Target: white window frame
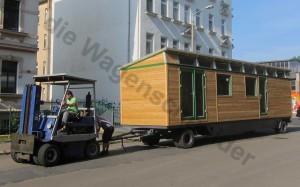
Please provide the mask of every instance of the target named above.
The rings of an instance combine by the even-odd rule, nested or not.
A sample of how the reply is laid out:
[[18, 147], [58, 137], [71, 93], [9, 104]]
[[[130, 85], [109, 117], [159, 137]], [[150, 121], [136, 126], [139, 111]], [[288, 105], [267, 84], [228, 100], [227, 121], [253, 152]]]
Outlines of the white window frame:
[[154, 34], [152, 33], [146, 33], [146, 55], [153, 53], [154, 49]]
[[179, 20], [179, 2], [175, 1], [173, 1], [173, 19], [175, 20]]
[[187, 5], [185, 5], [184, 8], [184, 23], [186, 24], [190, 24], [191, 22], [191, 6]]
[[168, 11], [167, 0], [161, 0], [161, 16], [166, 17], [168, 16]]

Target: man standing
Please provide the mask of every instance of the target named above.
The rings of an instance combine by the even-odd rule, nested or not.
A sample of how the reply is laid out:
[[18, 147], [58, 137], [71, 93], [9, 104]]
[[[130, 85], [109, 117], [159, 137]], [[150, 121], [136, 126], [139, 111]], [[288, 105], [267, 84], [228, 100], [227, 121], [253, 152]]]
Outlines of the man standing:
[[97, 116], [97, 123], [99, 127], [99, 131], [101, 127], [104, 131], [102, 137], [103, 145], [103, 149], [100, 155], [108, 155], [109, 145], [109, 141], [111, 140], [113, 132], [114, 132], [114, 126], [110, 122], [103, 118], [99, 116]]
[[78, 114], [78, 104], [77, 100], [73, 95], [72, 91], [68, 90], [66, 93], [66, 100], [63, 100], [61, 103], [61, 107], [65, 108], [62, 110], [63, 114], [62, 121], [62, 125], [63, 127], [58, 131], [61, 132], [66, 132], [67, 130], [67, 123], [70, 118], [75, 118]]

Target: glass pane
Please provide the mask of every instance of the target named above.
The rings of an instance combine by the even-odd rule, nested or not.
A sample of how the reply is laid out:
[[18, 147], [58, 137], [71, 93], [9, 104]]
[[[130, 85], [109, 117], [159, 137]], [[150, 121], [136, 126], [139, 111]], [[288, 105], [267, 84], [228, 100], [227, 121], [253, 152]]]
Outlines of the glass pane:
[[266, 106], [267, 105], [266, 100], [267, 102], [266, 98], [267, 100], [266, 95], [266, 79], [262, 78], [260, 78], [259, 80], [259, 84], [260, 100], [260, 113], [263, 114], [267, 113]]
[[246, 96], [256, 96], [255, 89], [256, 91], [255, 87], [256, 89], [256, 78], [254, 78], [246, 77]]
[[192, 117], [193, 115], [193, 74], [192, 72], [182, 71], [181, 74], [181, 104], [182, 116], [185, 117]]
[[231, 79], [230, 75], [226, 75], [218, 74], [217, 77], [217, 89], [218, 95], [230, 95], [230, 83]]
[[203, 85], [203, 75], [200, 73], [196, 73], [195, 82], [196, 94], [195, 92], [196, 96], [196, 113], [197, 117], [204, 116], [204, 102]]

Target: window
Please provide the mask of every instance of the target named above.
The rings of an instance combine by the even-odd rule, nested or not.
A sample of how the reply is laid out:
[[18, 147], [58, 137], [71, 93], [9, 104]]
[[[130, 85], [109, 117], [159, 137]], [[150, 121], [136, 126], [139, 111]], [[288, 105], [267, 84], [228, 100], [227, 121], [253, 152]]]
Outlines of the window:
[[43, 61], [43, 73], [42, 71], [43, 75], [47, 74], [47, 66], [46, 61]]
[[17, 73], [17, 62], [7, 61], [2, 61], [2, 66], [1, 83], [1, 93], [16, 93], [16, 89]]
[[196, 20], [195, 24], [197, 27], [201, 27], [201, 23], [200, 10], [198, 9], [196, 9], [196, 13], [197, 11], [196, 16]]
[[227, 53], [224, 51], [222, 51], [222, 57], [228, 58], [227, 57]]
[[175, 20], [179, 20], [179, 3], [175, 1], [173, 3], [173, 19]]
[[209, 54], [212, 55], [213, 55], [214, 49], [213, 48], [209, 48]]
[[179, 62], [180, 64], [189, 65], [193, 66], [195, 63], [196, 59], [192, 57], [186, 56], [178, 56], [179, 58]]
[[229, 64], [225, 62], [216, 62], [216, 68], [219, 70], [228, 70], [229, 69], [228, 66]]
[[256, 85], [257, 83], [256, 78], [248, 77], [245, 78], [246, 88], [246, 96], [257, 96], [256, 91]]
[[47, 23], [48, 19], [48, 9], [46, 7], [45, 12], [45, 23]]
[[161, 15], [165, 17], [167, 17], [167, 0], [161, 0]]
[[185, 6], [184, 19], [184, 23], [188, 24], [187, 23], [189, 24], [190, 22], [190, 6], [186, 5]]
[[189, 43], [185, 43], [184, 46], [184, 50], [189, 51], [190, 51], [190, 44]]
[[153, 0], [147, 0], [146, 8], [147, 12], [153, 12]]
[[3, 25], [3, 29], [6, 29], [10, 30], [19, 31], [19, 25], [20, 9], [20, 2], [17, 0], [5, 0], [4, 3], [4, 16]]
[[209, 31], [213, 32], [214, 31], [213, 26], [213, 15], [209, 14]]
[[292, 89], [291, 87], [292, 91], [294, 91], [296, 90], [296, 81], [294, 80], [292, 80], [291, 85]]
[[48, 48], [47, 47], [47, 34], [44, 34], [44, 49]]
[[196, 45], [196, 52], [199, 53], [200, 53], [201, 49], [201, 46], [200, 45]]
[[218, 74], [217, 77], [217, 92], [219, 96], [230, 96], [231, 94], [231, 77], [230, 75]]
[[175, 49], [179, 49], [179, 42], [177, 40], [173, 40], [173, 48]]
[[231, 63], [231, 70], [235, 72], [241, 72], [242, 70], [242, 64], [239, 64]]
[[161, 48], [163, 48], [167, 47], [167, 38], [163, 37], [161, 37]]
[[146, 36], [146, 54], [150, 54], [153, 53], [153, 52], [154, 48], [153, 50], [154, 45], [153, 44], [154, 42], [153, 41], [154, 35], [150, 33], [147, 33]]
[[222, 19], [221, 22], [221, 35], [225, 35], [225, 27], [226, 21]]

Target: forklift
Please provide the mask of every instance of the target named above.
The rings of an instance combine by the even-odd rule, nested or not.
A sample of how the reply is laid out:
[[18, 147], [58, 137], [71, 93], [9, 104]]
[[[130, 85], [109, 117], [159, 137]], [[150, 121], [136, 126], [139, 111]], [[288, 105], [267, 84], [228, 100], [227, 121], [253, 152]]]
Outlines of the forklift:
[[[20, 163], [27, 162], [31, 162], [37, 165], [48, 167], [58, 165], [62, 159], [68, 157], [84, 157], [90, 159], [98, 157], [100, 150], [99, 142], [96, 141], [99, 130], [96, 121], [96, 99], [95, 86], [96, 80], [92, 80], [63, 74], [55, 74], [51, 75], [34, 76], [35, 85], [25, 85], [24, 87], [22, 99], [22, 107], [20, 119], [20, 124], [18, 132], [12, 135], [11, 148], [11, 156], [14, 161]], [[56, 105], [48, 107], [50, 109], [42, 110], [44, 103], [41, 99], [42, 85], [57, 87], [64, 90], [63, 100], [65, 97], [67, 90], [81, 89], [85, 94], [89, 89], [89, 91], [86, 97], [85, 107], [75, 119], [68, 119], [67, 131], [63, 133], [58, 131], [61, 127], [61, 116], [62, 107], [60, 107], [60, 99], [56, 100]], [[90, 107], [94, 105], [94, 109]]]

